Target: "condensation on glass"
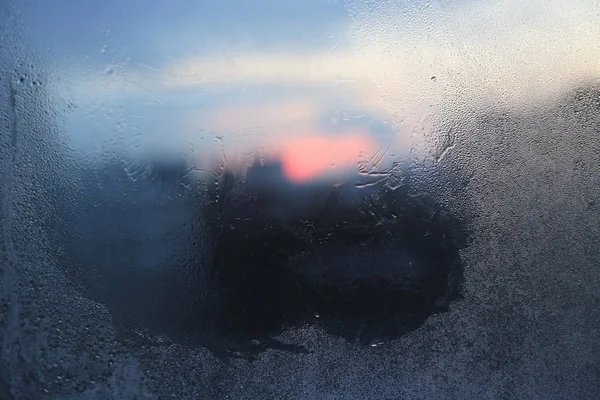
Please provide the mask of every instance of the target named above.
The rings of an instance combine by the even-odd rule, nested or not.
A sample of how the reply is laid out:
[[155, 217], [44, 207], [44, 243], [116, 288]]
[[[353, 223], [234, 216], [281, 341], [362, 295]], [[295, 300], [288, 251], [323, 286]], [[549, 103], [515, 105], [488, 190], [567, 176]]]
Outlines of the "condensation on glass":
[[0, 399], [206, 398], [211, 399], [297, 398], [593, 398], [600, 390], [599, 312], [600, 68], [600, 6], [597, 1], [390, 1], [270, 0], [89, 2], [10, 1], [0, 4], [0, 201]]

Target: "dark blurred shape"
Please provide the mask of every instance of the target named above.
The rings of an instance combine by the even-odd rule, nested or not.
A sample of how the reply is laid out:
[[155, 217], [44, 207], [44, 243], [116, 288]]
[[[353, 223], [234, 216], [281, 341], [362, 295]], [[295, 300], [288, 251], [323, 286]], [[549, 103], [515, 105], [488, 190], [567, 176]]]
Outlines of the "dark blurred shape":
[[[246, 341], [261, 335], [275, 333], [284, 328], [306, 323], [317, 323], [330, 332], [350, 340], [367, 344], [396, 337], [419, 326], [433, 313], [446, 310], [450, 302], [459, 297], [462, 275], [458, 251], [461, 241], [458, 226], [431, 202], [408, 196], [406, 190], [375, 189], [368, 192], [353, 187], [324, 185], [296, 185], [274, 177], [278, 165], [261, 165], [257, 163], [248, 171], [248, 185], [234, 184], [226, 199], [218, 227], [213, 266], [217, 295], [218, 319], [215, 328], [219, 335]], [[257, 185], [260, 175], [277, 184], [272, 185]]]
[[392, 190], [381, 187], [358, 188], [348, 184], [334, 185], [326, 181], [298, 184], [287, 181], [277, 163], [254, 164], [243, 177], [225, 173], [216, 187], [193, 185], [186, 180], [186, 163], [160, 158], [82, 172], [82, 188], [92, 201], [80, 205], [75, 216], [66, 209], [63, 219], [70, 228], [64, 243], [69, 259], [64, 264], [82, 285], [85, 293], [110, 309], [122, 340], [152, 342], [154, 335], [166, 334], [176, 341], [199, 343], [218, 354], [247, 355], [270, 347], [302, 352], [302, 344], [284, 345], [273, 338], [286, 329], [306, 324], [317, 324], [330, 333], [365, 344], [392, 339], [419, 326], [433, 313], [446, 310], [451, 301], [459, 298], [462, 274], [458, 251], [465, 241], [460, 226], [431, 201], [409, 196], [407, 186]]

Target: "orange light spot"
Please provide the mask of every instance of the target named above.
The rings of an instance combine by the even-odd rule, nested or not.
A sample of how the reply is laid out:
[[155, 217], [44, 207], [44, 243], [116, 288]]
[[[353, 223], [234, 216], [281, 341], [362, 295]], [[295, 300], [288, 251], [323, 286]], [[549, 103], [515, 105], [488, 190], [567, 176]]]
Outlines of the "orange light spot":
[[290, 181], [297, 182], [304, 182], [315, 178], [329, 170], [333, 165], [337, 168], [346, 168], [356, 163], [361, 151], [371, 152], [374, 147], [372, 140], [365, 135], [354, 134], [340, 137], [315, 136], [299, 138], [291, 138], [283, 147], [281, 156], [283, 172]]

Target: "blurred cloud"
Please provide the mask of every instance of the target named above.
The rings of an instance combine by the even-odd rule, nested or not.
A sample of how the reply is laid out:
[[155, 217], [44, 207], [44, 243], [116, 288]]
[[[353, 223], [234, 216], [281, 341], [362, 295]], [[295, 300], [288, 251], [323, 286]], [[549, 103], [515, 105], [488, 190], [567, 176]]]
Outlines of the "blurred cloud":
[[[88, 96], [127, 91], [135, 92], [159, 104], [164, 97], [189, 96], [190, 90], [216, 87], [243, 88], [278, 85], [285, 88], [293, 98], [296, 89], [304, 87], [323, 87], [342, 93], [349, 82], [357, 90], [352, 95], [375, 108], [381, 106], [382, 100], [397, 113], [421, 112], [420, 103], [425, 102], [438, 105], [458, 100], [474, 105], [489, 104], [519, 106], [554, 96], [572, 87], [600, 77], [600, 27], [598, 21], [600, 7], [596, 1], [586, 0], [576, 2], [536, 0], [524, 3], [514, 0], [447, 3], [432, 2], [426, 7], [410, 2], [412, 9], [403, 2], [349, 2], [347, 7], [354, 23], [347, 28], [353, 42], [333, 38], [325, 51], [322, 44], [314, 47], [290, 46], [277, 49], [233, 44], [230, 48], [207, 46], [212, 52], [204, 51], [174, 59], [170, 57], [152, 66], [119, 65], [105, 67], [103, 73], [84, 74], [79, 82]], [[125, 68], [127, 73], [110, 75], [106, 71], [117, 71]], [[168, 35], [175, 42], [176, 29]]]
[[233, 57], [224, 56], [192, 58], [164, 66], [164, 70], [177, 77], [175, 83], [181, 85], [189, 85], [211, 83], [236, 84], [242, 85], [269, 84], [277, 83], [282, 84], [313, 84], [332, 85], [347, 81], [366, 81], [370, 79], [368, 65], [358, 53], [348, 52], [338, 55], [330, 53], [289, 53], [268, 53], [240, 54]]
[[[504, 107], [520, 110], [552, 101], [569, 89], [600, 79], [600, 5], [597, 1], [487, 0], [452, 2], [373, 1], [321, 2], [259, 2], [257, 6], [240, 0], [192, 7], [171, 22], [160, 14], [169, 15], [175, 11], [166, 5], [150, 7], [136, 33], [123, 30], [111, 34], [113, 46], [119, 46], [116, 36], [131, 40], [125, 48], [136, 48], [131, 57], [119, 56], [116, 52], [75, 63], [62, 62], [55, 88], [85, 111], [123, 107], [123, 121], [142, 121], [144, 136], [164, 137], [165, 142], [193, 138], [196, 153], [204, 160], [224, 157], [231, 166], [250, 149], [285, 147], [285, 141], [305, 137], [308, 142], [294, 142], [301, 148], [334, 148], [326, 138], [339, 133], [339, 127], [323, 118], [348, 111], [366, 116], [366, 126], [373, 120], [386, 120], [392, 133], [384, 140], [375, 136], [368, 126], [354, 127], [362, 135], [370, 135], [372, 143], [357, 141], [373, 152], [390, 147], [389, 155], [402, 156], [423, 136], [439, 134], [437, 125], [426, 118], [457, 121], [470, 119], [473, 111]], [[356, 149], [342, 140], [337, 147]], [[424, 143], [429, 147], [438, 145], [435, 139]], [[89, 131], [89, 118], [85, 122]]]
[[279, 129], [296, 130], [314, 125], [319, 114], [326, 107], [322, 100], [319, 96], [309, 97], [300, 96], [296, 97], [285, 97], [279, 101], [261, 100], [244, 104], [224, 104], [208, 115], [202, 123], [208, 128], [215, 131], [232, 133], [238, 136], [242, 136], [253, 127], [260, 127], [264, 129]]
[[462, 100], [472, 107], [491, 105], [518, 107], [534, 105], [537, 100], [549, 100], [575, 86], [600, 78], [600, 26], [599, 22], [600, 4], [596, 1], [553, 1], [481, 0], [447, 4], [440, 2], [415, 3], [407, 9], [403, 2], [378, 2], [350, 1], [349, 10], [354, 17], [353, 37], [371, 71], [371, 76], [387, 99], [390, 106], [402, 111], [421, 101], [444, 106], [453, 101]]

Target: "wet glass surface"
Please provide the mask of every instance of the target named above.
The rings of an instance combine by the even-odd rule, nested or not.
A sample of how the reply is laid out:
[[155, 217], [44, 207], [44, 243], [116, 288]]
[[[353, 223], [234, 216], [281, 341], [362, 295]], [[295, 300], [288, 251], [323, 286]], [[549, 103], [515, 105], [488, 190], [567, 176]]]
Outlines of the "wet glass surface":
[[597, 2], [433, 1], [228, 0], [219, 2], [153, 1], [85, 3], [14, 0], [0, 6], [0, 161], [2, 165], [0, 227], [0, 399], [183, 399], [594, 398], [600, 376], [599, 166], [600, 142], [600, 9]]

